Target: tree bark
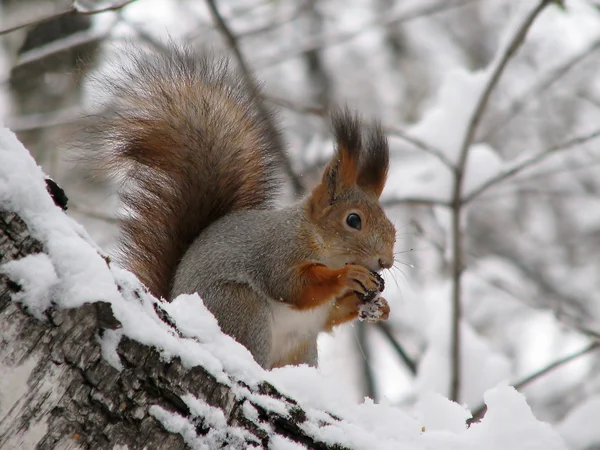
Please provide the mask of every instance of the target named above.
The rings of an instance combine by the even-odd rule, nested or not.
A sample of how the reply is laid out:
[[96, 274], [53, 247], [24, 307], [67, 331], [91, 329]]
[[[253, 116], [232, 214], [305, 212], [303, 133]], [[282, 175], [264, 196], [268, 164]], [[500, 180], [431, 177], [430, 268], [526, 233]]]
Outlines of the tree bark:
[[[153, 404], [188, 419], [195, 427], [194, 438], [211, 448], [232, 448], [267, 447], [274, 436], [282, 436], [313, 449], [342, 448], [320, 442], [306, 431], [307, 415], [293, 399], [284, 396], [266, 381], [253, 390], [238, 381], [237, 386], [258, 395], [277, 399], [285, 405], [286, 414], [269, 411], [245, 396], [235, 395], [231, 388], [218, 382], [201, 367], [185, 368], [177, 358], [165, 362], [157, 350], [123, 336], [117, 348], [123, 367], [119, 372], [102, 357], [98, 336], [121, 326], [113, 315], [110, 304], [101, 302], [87, 303], [82, 307], [70, 309], [50, 308], [45, 314], [47, 320], [41, 321], [33, 318], [20, 303], [11, 300], [11, 296], [20, 291], [20, 286], [1, 274], [0, 284], [0, 449], [90, 449], [127, 448], [170, 449], [189, 448], [192, 444], [180, 434], [170, 432], [148, 411]], [[44, 251], [42, 244], [31, 237], [27, 226], [16, 213], [0, 210], [0, 264]], [[210, 435], [210, 421], [193, 415], [181, 397], [189, 393], [223, 411], [227, 425], [217, 437]], [[329, 414], [330, 420], [317, 426], [332, 425], [339, 420]], [[258, 414], [248, 419], [247, 411], [253, 408]]]

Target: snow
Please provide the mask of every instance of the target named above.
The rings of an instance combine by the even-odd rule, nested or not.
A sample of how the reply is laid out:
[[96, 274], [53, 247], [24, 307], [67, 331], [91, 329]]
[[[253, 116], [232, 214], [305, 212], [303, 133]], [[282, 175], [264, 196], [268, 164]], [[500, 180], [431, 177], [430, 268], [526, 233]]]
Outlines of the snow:
[[21, 291], [16, 293], [13, 298], [14, 301], [23, 301], [30, 313], [39, 320], [45, 320], [44, 311], [51, 306], [53, 291], [58, 282], [58, 278], [55, 271], [51, 260], [45, 253], [30, 255], [18, 260], [14, 260], [2, 266], [0, 272], [6, 275], [20, 286]]
[[370, 301], [362, 303], [359, 309], [359, 315], [358, 320], [363, 321], [368, 321], [377, 322], [378, 318], [384, 313], [380, 309], [384, 306], [378, 295]]
[[173, 433], [176, 433], [181, 435], [188, 446], [195, 450], [209, 450], [210, 448], [208, 443], [203, 439], [197, 436], [195, 429], [195, 425], [190, 421], [179, 414], [171, 412], [157, 405], [152, 405], [149, 410], [149, 413], [161, 423], [165, 429]]
[[[170, 411], [154, 404], [150, 409], [150, 414], [158, 420], [169, 431], [180, 434], [184, 440], [192, 449], [207, 450], [218, 448], [238, 448], [260, 448], [258, 441], [256, 447], [244, 445], [247, 439], [254, 440], [244, 428], [228, 426], [223, 412], [219, 409], [211, 406], [204, 401], [188, 394], [181, 397], [190, 411], [192, 421], [178, 414]], [[202, 435], [197, 435], [196, 428], [200, 425], [207, 432]]]
[[97, 338], [101, 346], [101, 352], [104, 359], [114, 368], [119, 371], [122, 371], [123, 366], [117, 353], [117, 347], [123, 335], [123, 329], [117, 329], [115, 330], [104, 330], [102, 336]]
[[[448, 301], [450, 289], [450, 284], [446, 283], [435, 288], [431, 286], [424, 301], [429, 309], [427, 316], [432, 318], [425, 328], [428, 339], [428, 347], [420, 362], [417, 375], [416, 386], [419, 391], [423, 393], [430, 391], [448, 395], [450, 383], [450, 305]], [[476, 407], [480, 404], [483, 392], [510, 377], [510, 366], [505, 357], [493, 351], [465, 320], [461, 324], [461, 377], [463, 381], [460, 390], [461, 397], [466, 404], [472, 407]]]
[[456, 403], [450, 402], [442, 395], [430, 391], [424, 393], [420, 398], [416, 406], [415, 414], [423, 425], [424, 430], [429, 432], [434, 431], [446, 431], [456, 433], [462, 433], [467, 430], [466, 421], [472, 417], [471, 413], [465, 408]]
[[516, 441], [520, 449], [555, 449], [564, 448], [564, 444], [558, 433], [551, 429], [550, 425], [536, 420], [522, 395], [517, 394], [513, 387], [504, 387], [491, 390], [484, 394], [484, 399], [488, 409], [485, 420], [473, 425], [468, 432], [476, 439], [483, 438], [489, 440], [484, 448], [491, 450], [501, 450], [514, 447]]
[[465, 124], [469, 123], [473, 111], [479, 99], [488, 77], [486, 71], [470, 72], [463, 68], [457, 67], [446, 74], [439, 91], [436, 103], [430, 107], [420, 122], [408, 131], [411, 135], [425, 140], [432, 146], [441, 150], [451, 161], [457, 162], [465, 132]]
[[598, 425], [598, 419], [600, 416], [600, 395], [594, 395], [573, 409], [565, 419], [557, 426], [557, 430], [562, 436], [569, 446], [570, 450], [584, 450], [592, 448], [597, 448], [600, 444], [600, 428]]
[[269, 450], [302, 450], [308, 448], [281, 436], [274, 436], [269, 445]]
[[[397, 406], [376, 404], [368, 400], [361, 404], [354, 402], [348, 392], [333, 379], [324, 377], [318, 370], [306, 366], [288, 367], [266, 372], [253, 361], [248, 351], [221, 332], [215, 320], [206, 309], [197, 295], [180, 297], [170, 304], [160, 304], [181, 332], [180, 336], [157, 316], [154, 307], [157, 300], [151, 297], [132, 274], [106, 262], [83, 229], [56, 207], [46, 192], [43, 173], [9, 129], [1, 129], [0, 137], [0, 207], [17, 212], [29, 225], [32, 235], [43, 243], [46, 254], [28, 257], [2, 268], [26, 289], [14, 298], [39, 317], [52, 300], [60, 308], [74, 308], [85, 302], [103, 301], [109, 303], [122, 328], [101, 337], [103, 355], [114, 367], [120, 367], [115, 349], [121, 335], [158, 349], [165, 360], [178, 356], [186, 367], [201, 365], [220, 382], [232, 387], [239, 400], [250, 401], [261, 407], [282, 415], [290, 414], [284, 402], [250, 390], [266, 379], [283, 393], [292, 396], [306, 412], [308, 418], [300, 426], [316, 440], [358, 449], [511, 449], [553, 450], [566, 448], [561, 438], [550, 426], [535, 419], [522, 394], [506, 386], [493, 387], [492, 381], [506, 377], [503, 361], [476, 352], [482, 345], [471, 330], [465, 327], [465, 345], [470, 345], [478, 360], [471, 363], [472, 375], [465, 380], [472, 385], [465, 398], [488, 389], [484, 396], [489, 411], [481, 423], [466, 429], [467, 410], [438, 395], [430, 393], [425, 382], [421, 402], [411, 414]], [[154, 404], [149, 411], [166, 429], [180, 434], [191, 448], [211, 448], [211, 444], [227, 438], [229, 443], [242, 440], [245, 431], [227, 425], [221, 411], [186, 393], [182, 398], [191, 411], [192, 418], [187, 418]], [[436, 332], [432, 331], [432, 353], [444, 345], [446, 327], [441, 324]], [[211, 428], [204, 437], [197, 434], [195, 420], [200, 418]], [[294, 448], [294, 444], [275, 438], [271, 448]], [[254, 407], [242, 409], [253, 422], [259, 420]], [[448, 370], [432, 361], [430, 368], [438, 373]], [[42, 275], [37, 279], [26, 274], [34, 269]], [[337, 421], [323, 411], [329, 411], [342, 419]], [[235, 381], [242, 381], [251, 388], [241, 388]], [[477, 379], [475, 369], [483, 374], [481, 382]], [[422, 363], [427, 374], [427, 360]]]

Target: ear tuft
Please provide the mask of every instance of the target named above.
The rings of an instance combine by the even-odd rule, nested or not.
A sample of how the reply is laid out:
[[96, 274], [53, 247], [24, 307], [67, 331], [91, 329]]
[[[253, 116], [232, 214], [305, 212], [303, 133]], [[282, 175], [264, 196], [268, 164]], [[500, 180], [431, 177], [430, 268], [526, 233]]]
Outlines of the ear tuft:
[[329, 184], [336, 191], [347, 189], [356, 185], [359, 160], [362, 144], [361, 121], [356, 113], [351, 112], [349, 108], [345, 107], [344, 109], [336, 110], [332, 113], [332, 128], [336, 143], [336, 152], [331, 163], [326, 175]]
[[344, 152], [352, 159], [358, 160], [359, 155], [362, 144], [361, 121], [357, 113], [353, 113], [347, 106], [343, 109], [339, 109], [332, 112], [332, 125], [333, 131], [338, 148], [338, 152]]
[[360, 159], [360, 166], [357, 179], [357, 183], [363, 190], [373, 192], [379, 197], [383, 190], [387, 176], [389, 164], [389, 148], [387, 139], [379, 122], [376, 122], [369, 132], [366, 147], [362, 152]]

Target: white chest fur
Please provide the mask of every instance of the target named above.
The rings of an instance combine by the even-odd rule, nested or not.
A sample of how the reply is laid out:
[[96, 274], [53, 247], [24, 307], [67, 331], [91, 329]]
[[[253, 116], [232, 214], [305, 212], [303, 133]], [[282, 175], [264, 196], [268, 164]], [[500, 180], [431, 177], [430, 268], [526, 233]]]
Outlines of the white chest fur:
[[318, 333], [322, 330], [332, 305], [327, 303], [316, 308], [304, 310], [297, 310], [282, 302], [271, 302], [272, 318], [272, 339], [271, 360], [275, 361], [279, 360], [310, 339], [316, 339]]

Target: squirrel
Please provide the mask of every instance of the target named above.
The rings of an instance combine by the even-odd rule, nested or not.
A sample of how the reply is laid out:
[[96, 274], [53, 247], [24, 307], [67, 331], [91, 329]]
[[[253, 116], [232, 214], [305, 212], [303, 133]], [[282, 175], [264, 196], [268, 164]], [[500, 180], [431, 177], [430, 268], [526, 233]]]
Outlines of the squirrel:
[[[102, 82], [111, 95], [111, 112], [93, 119], [94, 144], [103, 148], [100, 164], [110, 173], [121, 177], [120, 200], [128, 212], [120, 221], [120, 252], [124, 266], [135, 274], [156, 297], [171, 300], [181, 294], [198, 294], [224, 331], [245, 346], [264, 369], [292, 364], [317, 365], [317, 334], [358, 317], [362, 305], [384, 288], [378, 272], [393, 267], [396, 231], [378, 201], [388, 173], [389, 153], [387, 139], [377, 122], [366, 131], [359, 117], [346, 108], [331, 114], [336, 153], [325, 169], [320, 183], [306, 196], [290, 206], [276, 208], [273, 202], [282, 185], [280, 135], [273, 113], [263, 105], [261, 92], [230, 67], [226, 59], [196, 53], [188, 48], [172, 45], [167, 52], [133, 52], [120, 74]], [[387, 319], [390, 310], [387, 301], [377, 295], [374, 321]]]

